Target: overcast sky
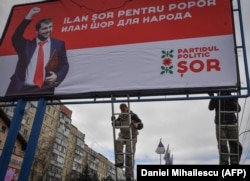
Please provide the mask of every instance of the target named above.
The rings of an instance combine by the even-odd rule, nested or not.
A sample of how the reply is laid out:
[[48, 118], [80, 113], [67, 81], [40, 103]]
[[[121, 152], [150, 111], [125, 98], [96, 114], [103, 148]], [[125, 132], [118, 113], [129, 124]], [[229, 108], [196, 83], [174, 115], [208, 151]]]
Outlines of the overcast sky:
[[[209, 99], [202, 99], [200, 100], [189, 100], [146, 102], [129, 103], [131, 110], [138, 114], [144, 124], [144, 129], [140, 131], [135, 158], [137, 164], [160, 164], [160, 156], [155, 151], [161, 138], [163, 144], [166, 148], [168, 144], [170, 149], [174, 156], [174, 164], [219, 164], [217, 144], [215, 136], [214, 111], [209, 111], [208, 108]], [[109, 103], [101, 104], [98, 103], [94, 104], [66, 104], [73, 112], [72, 119], [73, 124], [86, 135], [85, 141], [88, 146], [107, 157], [108, 159], [113, 160], [114, 156], [113, 130], [111, 124], [110, 118], [112, 113], [112, 105]], [[250, 53], [250, 23], [249, 19], [250, 15], [249, 9], [250, 5], [250, 0], [241, 0], [245, 32], [245, 39], [248, 53]], [[239, 100], [242, 110], [239, 115], [240, 125], [240, 132], [244, 131], [246, 127], [250, 127], [249, 115], [250, 105], [249, 99], [243, 98]], [[241, 164], [250, 164], [250, 133], [245, 133], [240, 136], [240, 139], [243, 144], [243, 152]], [[4, 27], [12, 4], [18, 2], [15, 0], [1, 0], [5, 2], [0, 3], [0, 27]], [[119, 103], [115, 103], [115, 108], [117, 114], [119, 111]], [[28, 0], [19, 0], [17, 1], [26, 3], [36, 1]], [[0, 29], [1, 34], [4, 29]], [[162, 154], [162, 162], [164, 162]], [[248, 158], [245, 157], [248, 153]], [[247, 85], [242, 81], [245, 86]]]

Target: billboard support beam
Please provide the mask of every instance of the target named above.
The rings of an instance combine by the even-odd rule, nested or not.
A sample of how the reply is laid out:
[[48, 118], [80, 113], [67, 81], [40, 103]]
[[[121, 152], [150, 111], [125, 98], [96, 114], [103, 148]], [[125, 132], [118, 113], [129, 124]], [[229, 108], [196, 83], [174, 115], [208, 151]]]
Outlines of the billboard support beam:
[[19, 178], [19, 180], [28, 180], [34, 157], [40, 133], [41, 127], [42, 127], [43, 119], [46, 107], [46, 102], [44, 98], [40, 98], [39, 100], [37, 109], [34, 121], [32, 127], [31, 132], [25, 153], [23, 162], [20, 173]]
[[26, 102], [25, 100], [21, 99], [19, 99], [17, 103], [16, 109], [14, 113], [14, 115], [12, 119], [8, 133], [4, 146], [3, 151], [0, 157], [0, 171], [1, 169], [0, 176], [0, 180], [4, 180], [5, 176], [5, 175], [7, 172], [8, 167], [11, 157], [18, 133], [21, 126], [22, 118], [24, 113]]

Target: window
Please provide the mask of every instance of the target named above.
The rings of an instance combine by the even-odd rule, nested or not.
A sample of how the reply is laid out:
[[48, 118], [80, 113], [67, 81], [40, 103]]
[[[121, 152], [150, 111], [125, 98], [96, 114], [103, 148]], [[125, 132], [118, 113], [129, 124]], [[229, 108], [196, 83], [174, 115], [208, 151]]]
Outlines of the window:
[[47, 106], [47, 112], [50, 112], [51, 108], [50, 106]]
[[26, 123], [29, 124], [31, 124], [31, 120], [30, 117], [27, 117]]
[[14, 146], [13, 151], [14, 154], [16, 150], [16, 146]]
[[48, 134], [50, 136], [54, 135], [52, 134], [54, 133], [50, 130]]
[[24, 136], [27, 136], [28, 135], [28, 131], [29, 130], [25, 129], [23, 131]]
[[44, 132], [45, 134], [46, 128], [46, 126], [42, 126], [41, 130], [43, 134]]
[[57, 111], [55, 110], [53, 110], [53, 115], [56, 115], [57, 113]]

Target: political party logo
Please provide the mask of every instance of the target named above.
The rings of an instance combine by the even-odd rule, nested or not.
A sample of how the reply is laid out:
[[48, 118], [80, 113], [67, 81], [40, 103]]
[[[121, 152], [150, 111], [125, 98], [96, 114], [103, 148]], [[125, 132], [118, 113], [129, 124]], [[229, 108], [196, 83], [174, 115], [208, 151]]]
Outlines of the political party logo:
[[161, 58], [162, 60], [161, 71], [161, 75], [166, 74], [173, 74], [173, 62], [172, 58], [174, 57], [173, 54], [174, 50], [167, 51], [163, 50], [162, 49], [162, 54]]
[[[160, 75], [167, 74], [173, 74], [174, 72], [173, 68], [175, 64], [176, 68], [176, 72], [182, 77], [187, 73], [192, 74], [207, 73], [220, 72], [222, 68], [221, 69], [221, 64], [220, 59], [218, 59], [220, 53], [220, 49], [215, 45], [210, 46], [194, 47], [179, 48], [175, 50], [172, 49], [167, 51], [168, 50], [162, 50], [161, 53], [161, 60], [162, 58], [161, 64], [162, 64], [160, 68], [161, 68]], [[178, 55], [174, 56], [174, 55], [174, 51], [176, 51]]]

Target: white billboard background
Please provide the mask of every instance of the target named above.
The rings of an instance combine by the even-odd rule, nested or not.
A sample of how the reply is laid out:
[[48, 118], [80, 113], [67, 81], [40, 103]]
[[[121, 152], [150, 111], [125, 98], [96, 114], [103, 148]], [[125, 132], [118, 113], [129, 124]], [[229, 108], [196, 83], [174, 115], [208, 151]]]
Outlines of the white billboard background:
[[[236, 85], [237, 81], [237, 77], [235, 57], [235, 53], [232, 51], [233, 47], [233, 38], [230, 36], [220, 36], [211, 38], [197, 38], [186, 40], [175, 40], [152, 43], [143, 43], [131, 45], [125, 45], [83, 49], [75, 50], [71, 50], [67, 52], [70, 66], [69, 72], [62, 84], [56, 89], [56, 93], [58, 94], [100, 91], [114, 91], [131, 90], [154, 89], [195, 88], [195, 87], [232, 86]], [[161, 50], [174, 50], [173, 56], [178, 57], [178, 49], [187, 49], [198, 47], [215, 47], [220, 50], [209, 52], [210, 58], [197, 58], [194, 60], [200, 60], [201, 64], [197, 62], [194, 66], [190, 65], [194, 58], [185, 59], [187, 62], [186, 66], [187, 70], [184, 74], [178, 73], [177, 59], [173, 58], [173, 74], [166, 74], [160, 75], [162, 63], [161, 54]], [[1, 71], [5, 76], [0, 77], [2, 84], [0, 88], [0, 96], [4, 96], [7, 87], [9, 83], [6, 77], [10, 77], [13, 73], [15, 69], [15, 64], [16, 56], [6, 56], [0, 63], [1, 67], [6, 67]], [[220, 71], [213, 69], [207, 71], [208, 65], [207, 59], [211, 59], [211, 57], [215, 57], [220, 63]], [[191, 66], [200, 72], [194, 72], [190, 70]], [[122, 62], [121, 58], [127, 60]], [[201, 65], [205, 66], [200, 70]], [[189, 46], [194, 44], [195, 47]]]
[[[79, 50], [73, 50], [68, 52], [69, 58], [71, 60], [69, 74], [61, 86], [67, 88], [67, 90], [63, 90], [57, 89], [58, 93], [65, 92], [77, 93], [81, 90], [90, 91], [111, 91], [130, 90], [153, 89], [164, 89], [206, 87], [215, 86], [232, 86], [236, 85], [237, 79], [235, 58], [235, 54], [232, 50], [233, 48], [233, 39], [227, 36], [219, 36], [221, 37], [198, 38], [186, 40], [176, 40], [153, 43], [145, 43], [130, 45], [125, 45]], [[190, 69], [190, 63], [193, 59], [186, 59], [188, 71], [182, 74], [177, 72], [178, 69], [177, 60], [173, 57], [173, 74], [166, 74], [160, 75], [162, 62], [161, 55], [161, 50], [174, 50], [174, 57], [178, 56], [177, 49], [185, 49], [194, 48], [196, 47], [216, 47], [221, 51], [210, 52], [210, 57], [216, 57], [216, 59], [220, 61], [220, 71], [214, 69], [207, 71], [207, 58], [197, 58], [194, 60], [200, 60], [204, 66], [199, 72], [192, 72]], [[198, 63], [194, 66], [198, 69], [202, 66]], [[72, 81], [80, 83], [72, 86]], [[225, 46], [225, 44], [232, 45], [232, 46]], [[189, 45], [197, 45], [194, 47]], [[229, 52], [226, 54], [222, 53], [224, 52]]]

